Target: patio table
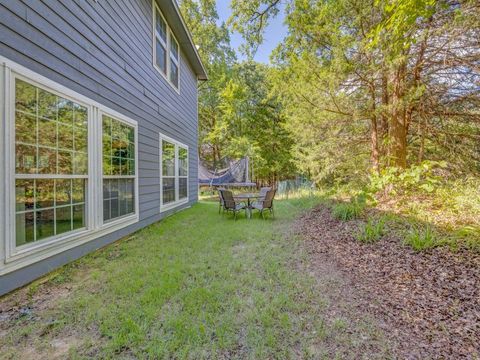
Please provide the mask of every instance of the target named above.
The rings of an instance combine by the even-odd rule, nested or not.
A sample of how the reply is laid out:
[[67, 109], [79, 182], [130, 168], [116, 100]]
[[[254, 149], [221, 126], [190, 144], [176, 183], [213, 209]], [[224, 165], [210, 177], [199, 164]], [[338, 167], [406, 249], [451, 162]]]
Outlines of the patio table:
[[240, 194], [234, 195], [234, 199], [236, 200], [245, 201], [246, 199], [247, 203], [247, 210], [248, 208], [247, 215], [250, 220], [252, 213], [252, 209], [251, 205], [252, 201], [250, 200], [255, 200], [261, 197], [260, 194], [256, 193], [244, 193]]

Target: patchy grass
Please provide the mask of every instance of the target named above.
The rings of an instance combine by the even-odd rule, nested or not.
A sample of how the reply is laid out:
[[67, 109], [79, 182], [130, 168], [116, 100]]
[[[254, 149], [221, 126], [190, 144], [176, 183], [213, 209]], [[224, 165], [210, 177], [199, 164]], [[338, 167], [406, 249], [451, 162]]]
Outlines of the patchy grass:
[[333, 216], [338, 219], [344, 221], [355, 219], [361, 216], [363, 209], [363, 205], [356, 201], [352, 201], [350, 202], [344, 202], [333, 205]]
[[365, 224], [362, 227], [360, 231], [356, 236], [356, 239], [364, 243], [374, 243], [381, 239], [384, 234], [385, 230], [385, 218], [383, 217], [377, 220], [369, 218]]
[[[127, 238], [75, 262], [22, 290], [31, 296], [22, 298], [20, 292], [5, 297], [0, 302], [14, 304], [14, 315], [0, 326], [1, 341], [0, 352], [4, 358], [183, 358], [187, 359], [230, 358], [264, 359], [269, 358], [307, 358], [319, 353], [316, 349], [326, 349], [321, 343], [351, 336], [351, 324], [326, 318], [327, 297], [316, 287], [316, 280], [300, 265], [305, 256], [290, 230], [295, 216], [319, 202], [317, 198], [277, 201], [276, 220], [243, 219], [234, 222], [231, 217], [218, 215], [216, 202], [203, 202], [142, 230]], [[60, 289], [65, 290], [62, 296], [56, 296]], [[358, 343], [354, 338], [349, 338], [349, 343]]]
[[413, 228], [404, 238], [404, 244], [412, 247], [416, 251], [420, 251], [432, 248], [440, 245], [440, 243], [436, 236], [431, 227], [427, 226], [426, 228], [420, 229]]

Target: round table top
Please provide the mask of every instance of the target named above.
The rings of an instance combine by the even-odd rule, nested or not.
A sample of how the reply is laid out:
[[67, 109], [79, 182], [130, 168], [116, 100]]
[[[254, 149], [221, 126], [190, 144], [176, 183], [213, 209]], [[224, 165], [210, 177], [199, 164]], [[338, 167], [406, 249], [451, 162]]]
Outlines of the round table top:
[[257, 193], [242, 193], [244, 194], [240, 194], [234, 195], [234, 198], [248, 199], [251, 198], [258, 198], [261, 196]]

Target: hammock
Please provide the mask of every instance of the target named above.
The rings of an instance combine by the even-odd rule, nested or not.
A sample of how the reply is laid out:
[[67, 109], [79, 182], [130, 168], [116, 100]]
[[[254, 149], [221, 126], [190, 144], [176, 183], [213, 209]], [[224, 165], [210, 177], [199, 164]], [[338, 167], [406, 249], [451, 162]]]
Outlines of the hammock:
[[256, 184], [251, 182], [249, 178], [249, 161], [247, 157], [241, 159], [236, 161], [227, 161], [227, 167], [220, 169], [216, 169], [210, 170], [205, 162], [201, 162], [199, 165], [199, 185], [206, 185], [218, 187], [219, 186], [255, 186]]

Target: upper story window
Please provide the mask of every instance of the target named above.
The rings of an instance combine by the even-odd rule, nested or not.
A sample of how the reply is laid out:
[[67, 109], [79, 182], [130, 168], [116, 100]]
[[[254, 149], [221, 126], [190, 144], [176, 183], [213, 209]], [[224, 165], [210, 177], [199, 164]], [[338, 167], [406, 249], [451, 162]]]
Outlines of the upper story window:
[[179, 91], [180, 75], [180, 52], [179, 45], [155, 1], [153, 0], [153, 37], [154, 41], [153, 46], [153, 65], [176, 90]]

